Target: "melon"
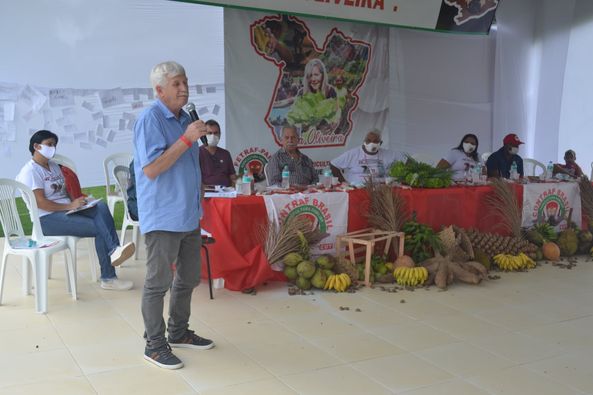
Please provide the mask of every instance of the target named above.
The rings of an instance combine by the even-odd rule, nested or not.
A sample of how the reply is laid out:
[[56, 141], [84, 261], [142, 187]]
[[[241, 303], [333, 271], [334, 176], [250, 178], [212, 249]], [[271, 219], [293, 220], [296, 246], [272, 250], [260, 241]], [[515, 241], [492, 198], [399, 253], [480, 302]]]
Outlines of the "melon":
[[545, 259], [552, 261], [558, 261], [560, 258], [560, 249], [556, 243], [552, 242], [545, 242], [542, 247], [542, 252]]

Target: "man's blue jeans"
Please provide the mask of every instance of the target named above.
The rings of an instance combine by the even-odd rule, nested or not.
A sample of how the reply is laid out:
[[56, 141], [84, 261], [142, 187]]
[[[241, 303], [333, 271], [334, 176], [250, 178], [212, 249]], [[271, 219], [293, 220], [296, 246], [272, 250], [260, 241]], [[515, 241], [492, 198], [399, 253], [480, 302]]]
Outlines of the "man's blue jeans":
[[99, 202], [95, 207], [78, 212], [70, 215], [66, 215], [66, 211], [59, 211], [40, 217], [40, 221], [43, 233], [47, 236], [63, 236], [94, 237], [96, 251], [101, 269], [101, 280], [116, 278], [115, 268], [111, 264], [111, 260], [110, 256], [119, 245], [119, 239], [115, 229], [113, 218], [107, 206], [104, 202]]

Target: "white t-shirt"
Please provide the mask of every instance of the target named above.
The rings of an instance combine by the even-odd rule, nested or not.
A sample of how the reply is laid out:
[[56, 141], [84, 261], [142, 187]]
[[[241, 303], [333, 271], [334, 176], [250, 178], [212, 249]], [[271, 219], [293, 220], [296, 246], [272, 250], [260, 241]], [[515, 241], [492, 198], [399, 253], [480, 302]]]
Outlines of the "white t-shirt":
[[466, 155], [466, 153], [460, 150], [455, 148], [450, 151], [444, 160], [445, 160], [451, 165], [451, 169], [453, 172], [453, 180], [458, 181], [463, 181], [465, 177], [465, 170], [471, 171], [478, 163], [472, 158]]
[[[49, 160], [49, 170], [38, 164], [34, 161], [30, 160], [22, 168], [16, 178], [16, 180], [30, 187], [33, 191], [39, 189], [43, 189], [46, 199], [59, 204], [67, 204], [71, 202], [66, 190], [64, 177], [58, 164]], [[51, 212], [40, 209], [38, 210], [40, 217], [51, 213]]]
[[371, 175], [375, 178], [381, 179], [385, 177], [386, 173], [393, 162], [400, 160], [401, 155], [391, 150], [380, 148], [376, 154], [372, 155], [367, 154], [361, 146], [345, 152], [330, 162], [334, 166], [343, 170], [345, 179], [351, 184], [356, 185], [363, 184], [368, 176]]

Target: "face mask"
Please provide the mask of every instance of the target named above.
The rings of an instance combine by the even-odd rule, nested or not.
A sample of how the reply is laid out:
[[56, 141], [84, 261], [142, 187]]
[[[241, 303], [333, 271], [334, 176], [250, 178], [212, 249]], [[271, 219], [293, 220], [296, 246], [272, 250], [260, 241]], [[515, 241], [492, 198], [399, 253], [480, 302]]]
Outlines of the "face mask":
[[210, 145], [216, 147], [220, 139], [218, 135], [213, 134], [209, 134], [207, 135], [207, 139], [208, 145]]
[[373, 153], [377, 152], [379, 148], [379, 144], [375, 143], [364, 143], [364, 146], [367, 152]]
[[471, 153], [475, 151], [476, 147], [476, 146], [470, 143], [463, 143], [463, 149], [465, 153]]
[[51, 159], [54, 157], [56, 149], [55, 147], [48, 146], [40, 144], [40, 148], [39, 148], [38, 152], [47, 159]]
[[509, 152], [513, 155], [516, 155], [518, 153], [519, 149], [518, 147], [511, 147]]

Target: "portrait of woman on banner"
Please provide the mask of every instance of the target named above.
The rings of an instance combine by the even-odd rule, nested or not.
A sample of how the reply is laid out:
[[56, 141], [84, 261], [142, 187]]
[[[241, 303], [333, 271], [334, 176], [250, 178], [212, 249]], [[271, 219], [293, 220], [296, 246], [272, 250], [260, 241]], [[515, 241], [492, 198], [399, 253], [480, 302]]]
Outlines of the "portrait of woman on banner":
[[314, 58], [309, 61], [305, 67], [302, 82], [302, 87], [299, 91], [295, 99], [291, 109], [287, 116], [289, 123], [295, 125], [301, 125], [303, 134], [313, 128], [325, 133], [329, 133], [333, 132], [339, 122], [341, 113], [335, 88], [329, 84], [327, 72], [324, 64], [319, 58]]

